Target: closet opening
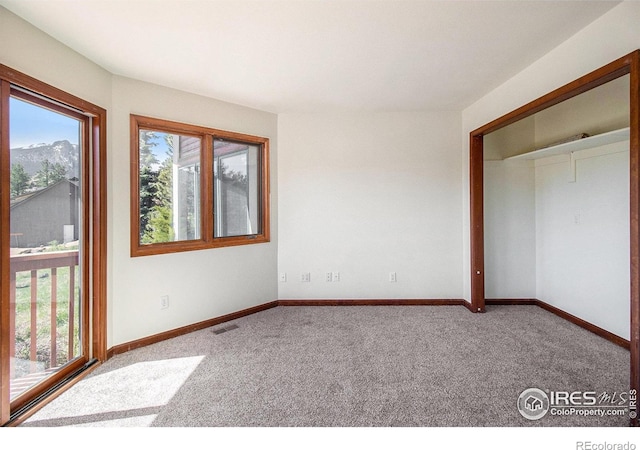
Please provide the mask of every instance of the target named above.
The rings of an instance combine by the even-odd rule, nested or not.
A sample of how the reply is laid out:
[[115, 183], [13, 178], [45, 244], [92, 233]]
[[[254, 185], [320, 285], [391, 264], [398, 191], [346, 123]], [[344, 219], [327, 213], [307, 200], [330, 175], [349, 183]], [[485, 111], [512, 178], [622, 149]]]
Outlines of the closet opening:
[[[640, 53], [635, 51], [471, 132], [470, 137], [471, 267], [471, 310], [484, 313], [485, 305], [492, 302], [542, 304], [609, 333], [623, 343], [630, 342], [630, 391], [640, 389], [640, 306], [639, 171], [639, 86]], [[637, 418], [631, 418], [631, 425], [638, 425]]]

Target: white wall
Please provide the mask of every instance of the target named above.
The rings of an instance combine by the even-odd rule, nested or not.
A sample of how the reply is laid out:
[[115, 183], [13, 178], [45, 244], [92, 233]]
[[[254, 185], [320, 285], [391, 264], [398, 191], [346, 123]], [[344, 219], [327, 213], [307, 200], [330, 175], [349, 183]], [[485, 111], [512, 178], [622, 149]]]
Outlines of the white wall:
[[484, 161], [484, 225], [485, 259], [485, 297], [495, 299], [536, 298], [536, 230], [535, 171], [532, 161]]
[[[110, 346], [233, 312], [277, 299], [277, 167], [277, 115], [267, 113], [114, 75], [110, 133], [113, 150], [109, 157], [110, 212], [109, 260], [110, 268], [110, 296], [112, 303], [110, 318], [113, 324]], [[137, 114], [270, 138], [271, 160], [271, 242], [267, 243], [133, 258], [129, 256], [129, 114]], [[170, 308], [163, 310], [158, 309], [161, 295], [170, 295]]]
[[[279, 117], [279, 243], [278, 270], [287, 274], [287, 282], [279, 282], [279, 299], [415, 298], [461, 298], [461, 195], [459, 182], [461, 166], [458, 136], [460, 128], [459, 113], [425, 113], [284, 114]], [[328, 271], [340, 271], [340, 282], [326, 282], [323, 275]], [[311, 283], [302, 283], [300, 279], [301, 272], [311, 272]], [[397, 272], [397, 283], [389, 283], [389, 274]]]
[[[620, 57], [640, 48], [640, 29], [637, 25], [640, 21], [640, 2], [625, 1], [586, 27], [529, 67], [464, 110], [462, 114], [463, 190], [463, 211], [464, 215], [463, 232], [464, 296], [470, 299], [469, 224], [469, 179], [468, 175], [469, 145], [469, 132], [563, 85]], [[613, 321], [628, 329], [628, 317], [619, 316]], [[588, 312], [586, 308], [582, 308], [578, 311], [574, 310], [575, 315], [586, 318]]]
[[110, 88], [111, 84], [111, 74], [86, 58], [57, 41], [17, 16], [0, 6], [0, 64], [5, 65], [104, 108], [109, 109], [111, 96]]
[[537, 298], [629, 340], [629, 263], [629, 142], [625, 141], [577, 153], [576, 170], [576, 181], [569, 183], [569, 157], [552, 157], [536, 161], [535, 175], [536, 271]]

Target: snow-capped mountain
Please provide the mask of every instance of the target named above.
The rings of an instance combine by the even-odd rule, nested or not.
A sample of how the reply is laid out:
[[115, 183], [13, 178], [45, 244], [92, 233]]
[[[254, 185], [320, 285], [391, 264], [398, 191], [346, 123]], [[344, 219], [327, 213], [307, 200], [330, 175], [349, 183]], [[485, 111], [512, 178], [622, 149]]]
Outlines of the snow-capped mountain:
[[42, 164], [47, 158], [52, 165], [58, 163], [67, 169], [67, 178], [79, 177], [80, 160], [78, 146], [73, 144], [66, 140], [62, 140], [47, 144], [42, 143], [11, 149], [11, 165], [16, 164], [21, 164], [29, 175], [32, 176], [42, 169]]

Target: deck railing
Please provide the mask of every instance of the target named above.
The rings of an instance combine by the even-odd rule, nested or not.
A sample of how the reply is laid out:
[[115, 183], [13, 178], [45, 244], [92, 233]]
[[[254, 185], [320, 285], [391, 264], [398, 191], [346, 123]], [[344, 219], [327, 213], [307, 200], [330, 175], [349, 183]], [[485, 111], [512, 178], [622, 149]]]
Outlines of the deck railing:
[[[10, 357], [15, 358], [16, 354], [16, 318], [17, 274], [23, 272], [30, 272], [30, 315], [29, 342], [30, 373], [41, 372], [43, 367], [38, 367], [37, 361], [38, 315], [38, 271], [45, 271], [50, 278], [49, 288], [50, 314], [50, 353], [47, 370], [58, 366], [58, 345], [57, 341], [58, 319], [58, 268], [69, 268], [68, 281], [68, 299], [60, 299], [60, 302], [68, 304], [68, 359], [74, 356], [76, 300], [76, 267], [80, 258], [77, 250], [67, 251], [26, 254], [10, 256]], [[11, 376], [12, 380], [15, 375], [15, 368], [12, 363]]]

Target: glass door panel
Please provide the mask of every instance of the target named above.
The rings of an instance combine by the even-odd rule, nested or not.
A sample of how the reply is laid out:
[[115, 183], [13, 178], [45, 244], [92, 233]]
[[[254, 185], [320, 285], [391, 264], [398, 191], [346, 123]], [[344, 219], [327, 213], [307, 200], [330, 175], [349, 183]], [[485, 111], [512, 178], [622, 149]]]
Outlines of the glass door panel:
[[19, 91], [13, 91], [9, 102], [10, 170], [10, 397], [12, 402], [36, 386], [54, 377], [72, 362], [82, 357], [86, 336], [83, 327], [84, 302], [83, 295], [84, 212], [83, 203], [83, 159], [86, 118], [73, 111]]

